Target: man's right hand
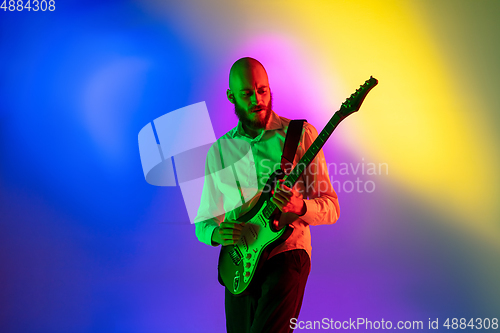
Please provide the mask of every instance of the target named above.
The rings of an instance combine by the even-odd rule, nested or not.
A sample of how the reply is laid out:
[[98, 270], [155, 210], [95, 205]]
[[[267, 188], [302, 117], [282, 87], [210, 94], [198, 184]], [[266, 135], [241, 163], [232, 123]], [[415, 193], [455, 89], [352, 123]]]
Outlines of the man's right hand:
[[220, 226], [216, 228], [212, 234], [212, 241], [222, 245], [231, 245], [236, 243], [239, 239], [241, 235], [241, 232], [245, 224], [244, 222], [240, 223], [239, 221], [225, 221], [220, 224]]

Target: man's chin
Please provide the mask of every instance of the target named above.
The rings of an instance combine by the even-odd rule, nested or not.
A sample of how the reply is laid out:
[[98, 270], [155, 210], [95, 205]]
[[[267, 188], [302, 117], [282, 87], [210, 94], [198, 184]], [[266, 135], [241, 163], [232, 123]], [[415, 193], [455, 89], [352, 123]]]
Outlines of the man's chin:
[[271, 114], [271, 110], [267, 109], [268, 110], [265, 109], [254, 113], [254, 119], [255, 120], [251, 121], [252, 127], [256, 128], [257, 129], [262, 129], [266, 128], [267, 123], [269, 120]]

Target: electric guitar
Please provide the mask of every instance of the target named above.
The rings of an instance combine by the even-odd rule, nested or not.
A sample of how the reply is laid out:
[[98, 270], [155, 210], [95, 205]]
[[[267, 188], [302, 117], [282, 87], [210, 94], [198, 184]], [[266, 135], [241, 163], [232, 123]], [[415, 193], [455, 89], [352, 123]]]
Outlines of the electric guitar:
[[295, 167], [288, 175], [284, 175], [282, 171], [278, 170], [271, 174], [258, 201], [251, 210], [239, 217], [237, 221], [246, 223], [240, 238], [234, 245], [222, 246], [218, 263], [219, 279], [231, 293], [236, 295], [244, 292], [250, 284], [256, 272], [264, 263], [272, 249], [284, 241], [291, 235], [293, 228], [288, 226], [277, 231], [273, 222], [279, 218], [280, 212], [276, 205], [270, 201], [272, 194], [271, 190], [275, 188], [278, 179], [283, 179], [285, 184], [291, 188], [305, 169], [311, 162], [326, 142], [337, 126], [341, 121], [359, 109], [367, 94], [379, 81], [371, 77], [342, 104], [340, 110], [335, 113]]

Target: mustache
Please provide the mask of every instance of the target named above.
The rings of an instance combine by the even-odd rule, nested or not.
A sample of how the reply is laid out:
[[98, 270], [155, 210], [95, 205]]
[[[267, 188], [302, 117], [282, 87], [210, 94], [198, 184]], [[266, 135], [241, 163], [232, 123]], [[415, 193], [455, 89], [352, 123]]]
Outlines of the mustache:
[[258, 111], [267, 109], [267, 107], [263, 105], [261, 106], [257, 106], [251, 109], [250, 111], [253, 113]]

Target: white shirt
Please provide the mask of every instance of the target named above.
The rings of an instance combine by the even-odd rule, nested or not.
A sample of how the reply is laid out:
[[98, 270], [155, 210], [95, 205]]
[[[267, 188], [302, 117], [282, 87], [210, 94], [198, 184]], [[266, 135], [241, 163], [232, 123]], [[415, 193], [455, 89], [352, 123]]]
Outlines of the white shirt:
[[[280, 117], [273, 111], [265, 129], [261, 130], [258, 136], [253, 138], [246, 134], [240, 120], [235, 127], [215, 142], [208, 152], [206, 162], [206, 173], [204, 185], [199, 208], [195, 221], [196, 235], [200, 241], [213, 246], [211, 239], [213, 231], [224, 219], [235, 220], [250, 210], [257, 201], [270, 174], [279, 168], [286, 135], [290, 119]], [[280, 221], [294, 221], [290, 224], [295, 228], [292, 235], [284, 242], [271, 251], [270, 257], [282, 252], [295, 249], [305, 249], [311, 258], [311, 238], [309, 225], [333, 224], [338, 220], [340, 211], [337, 196], [331, 184], [323, 151], [321, 150], [299, 178], [294, 188], [304, 195], [304, 201], [307, 208], [305, 215], [299, 216], [293, 213], [282, 213]], [[294, 161], [295, 166], [319, 134], [311, 124], [305, 122], [302, 134]], [[235, 177], [238, 181], [235, 185]], [[247, 153], [251, 150], [252, 154]]]

